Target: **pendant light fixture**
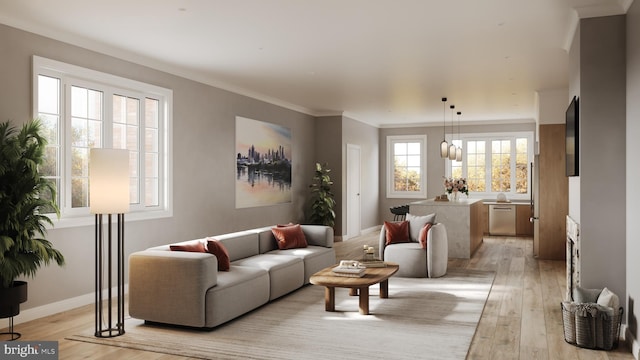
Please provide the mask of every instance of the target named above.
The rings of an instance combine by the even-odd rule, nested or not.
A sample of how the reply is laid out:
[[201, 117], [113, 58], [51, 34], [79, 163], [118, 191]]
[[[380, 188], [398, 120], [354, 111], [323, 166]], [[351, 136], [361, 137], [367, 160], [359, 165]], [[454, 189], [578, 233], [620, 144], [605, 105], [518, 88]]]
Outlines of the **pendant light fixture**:
[[455, 107], [455, 105], [450, 105], [451, 113], [451, 136], [452, 136], [451, 140], [451, 144], [449, 145], [448, 152], [448, 157], [451, 161], [456, 159], [456, 147], [453, 142], [453, 135], [454, 131], [453, 126], [453, 115]]
[[461, 143], [461, 145], [460, 146], [456, 148], [456, 156], [455, 160], [459, 162], [462, 161], [462, 141], [460, 137], [460, 117], [462, 113], [459, 111], [457, 112], [458, 118], [458, 138], [460, 139]]
[[448, 155], [449, 146], [446, 140], [446, 127], [445, 123], [446, 119], [446, 106], [447, 98], [443, 96], [442, 100], [443, 104], [443, 140], [440, 145], [440, 154], [441, 158], [445, 158], [449, 156]]

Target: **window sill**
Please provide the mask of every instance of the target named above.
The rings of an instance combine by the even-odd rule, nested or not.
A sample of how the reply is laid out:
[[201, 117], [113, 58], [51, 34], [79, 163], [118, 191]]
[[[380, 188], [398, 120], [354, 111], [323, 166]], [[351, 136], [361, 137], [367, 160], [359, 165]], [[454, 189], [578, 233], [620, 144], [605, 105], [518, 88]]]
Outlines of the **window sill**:
[[[54, 216], [51, 218], [55, 226], [48, 225], [46, 226], [47, 230], [78, 227], [89, 226], [95, 225], [95, 216], [92, 214], [83, 216], [67, 217], [58, 219]], [[152, 211], [146, 211], [126, 213], [125, 216], [125, 222], [149, 220], [155, 219], [168, 218], [173, 216], [172, 210], [156, 210]]]

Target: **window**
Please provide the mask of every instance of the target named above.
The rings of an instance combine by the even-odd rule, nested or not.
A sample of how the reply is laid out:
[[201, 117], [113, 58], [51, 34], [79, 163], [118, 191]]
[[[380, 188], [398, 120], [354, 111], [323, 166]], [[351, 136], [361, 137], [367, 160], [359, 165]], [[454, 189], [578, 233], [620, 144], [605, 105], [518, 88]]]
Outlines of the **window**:
[[392, 198], [426, 198], [426, 135], [418, 136], [387, 136], [387, 197]]
[[85, 225], [89, 217], [89, 152], [91, 148], [98, 147], [125, 149], [129, 150], [130, 182], [130, 206], [131, 214], [127, 217], [134, 220], [170, 216], [171, 186], [169, 172], [170, 160], [169, 156], [172, 98], [171, 90], [39, 57], [34, 56], [34, 114], [41, 119], [48, 141], [45, 164], [41, 172], [54, 182], [58, 191], [56, 200], [61, 210], [61, 226]]
[[462, 140], [454, 140], [454, 144], [458, 145], [462, 144], [463, 150], [463, 158], [461, 162], [449, 161], [448, 173], [453, 177], [466, 177], [470, 193], [479, 196], [493, 197], [501, 192], [509, 195], [513, 198], [525, 198], [530, 192], [530, 181], [529, 164], [533, 159], [533, 132], [525, 132], [521, 133], [481, 134], [467, 134], [462, 136]]

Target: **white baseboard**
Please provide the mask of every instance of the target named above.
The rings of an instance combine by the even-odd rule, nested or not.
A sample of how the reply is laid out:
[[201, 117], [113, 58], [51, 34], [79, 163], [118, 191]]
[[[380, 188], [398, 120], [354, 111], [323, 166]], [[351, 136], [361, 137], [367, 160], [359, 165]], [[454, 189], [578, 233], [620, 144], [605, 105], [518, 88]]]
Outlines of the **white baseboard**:
[[[71, 310], [80, 307], [95, 303], [95, 293], [91, 293], [83, 295], [36, 307], [24, 310], [21, 311], [14, 319], [14, 325], [16, 325], [59, 313]], [[128, 284], [125, 284], [125, 297], [128, 293]], [[117, 294], [117, 288], [113, 288], [112, 291]], [[0, 328], [4, 328], [1, 325]]]
[[623, 327], [621, 332], [625, 334], [625, 338], [632, 354], [636, 360], [640, 360], [640, 344], [638, 341], [633, 335], [626, 325], [621, 326]]

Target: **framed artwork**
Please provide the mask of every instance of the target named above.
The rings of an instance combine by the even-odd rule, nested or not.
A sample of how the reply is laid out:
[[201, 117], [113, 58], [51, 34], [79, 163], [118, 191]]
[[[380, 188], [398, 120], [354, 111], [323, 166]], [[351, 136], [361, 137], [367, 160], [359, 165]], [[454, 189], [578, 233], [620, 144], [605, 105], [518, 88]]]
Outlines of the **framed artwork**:
[[237, 116], [236, 121], [236, 208], [258, 207], [291, 202], [291, 132], [289, 128], [274, 124]]

